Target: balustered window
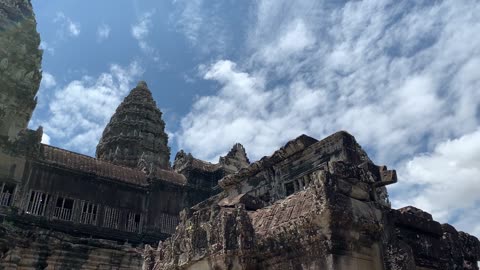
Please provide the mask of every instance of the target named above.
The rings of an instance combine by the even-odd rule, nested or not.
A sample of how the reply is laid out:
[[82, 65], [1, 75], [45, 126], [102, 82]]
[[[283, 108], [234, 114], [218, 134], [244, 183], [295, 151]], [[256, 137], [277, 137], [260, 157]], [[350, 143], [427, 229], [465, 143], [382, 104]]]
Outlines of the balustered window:
[[115, 229], [119, 229], [120, 214], [120, 210], [106, 206], [105, 209], [105, 213], [103, 222], [103, 226], [106, 227]]
[[96, 225], [97, 221], [98, 207], [98, 205], [86, 201], [82, 201], [81, 204], [81, 209], [80, 223], [87, 224]]
[[31, 191], [29, 200], [26, 213], [29, 214], [41, 216], [45, 216], [46, 208], [50, 200], [50, 195], [46, 193], [39, 191]]
[[178, 226], [179, 221], [179, 217], [177, 216], [161, 213], [160, 216], [161, 223], [160, 225], [161, 231], [166, 233], [173, 234], [175, 231], [177, 224]]
[[54, 215], [53, 216], [58, 219], [70, 221], [72, 219], [74, 200], [72, 199], [62, 197], [58, 197], [54, 211]]
[[127, 219], [126, 230], [130, 232], [140, 232], [140, 228], [141, 214], [132, 213], [128, 213], [127, 215]]
[[7, 183], [3, 183], [1, 184], [0, 193], [0, 205], [3, 206], [9, 206], [12, 204], [14, 191], [15, 189], [15, 184]]

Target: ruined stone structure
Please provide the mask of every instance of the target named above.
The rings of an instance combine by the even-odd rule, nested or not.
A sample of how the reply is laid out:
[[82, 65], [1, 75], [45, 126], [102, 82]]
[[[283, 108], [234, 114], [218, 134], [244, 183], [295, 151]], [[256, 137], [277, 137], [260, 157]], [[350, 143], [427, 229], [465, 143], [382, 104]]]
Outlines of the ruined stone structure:
[[145, 248], [144, 270], [177, 269], [193, 270], [222, 269], [279, 269], [392, 270], [460, 269], [478, 269], [477, 261], [480, 257], [480, 243], [476, 237], [458, 231], [448, 224], [440, 224], [432, 219], [431, 215], [413, 207], [391, 210], [385, 186], [397, 182], [395, 171], [374, 164], [351, 135], [345, 132], [339, 132], [319, 141], [304, 135], [288, 143], [269, 157], [265, 157], [236, 173], [225, 176], [219, 183], [223, 191], [181, 213], [181, 221], [173, 235], [165, 241], [159, 243], [158, 248]]
[[121, 103], [105, 129], [97, 148], [97, 159], [41, 143], [42, 127], [35, 131], [26, 128], [36, 102], [34, 98], [39, 87], [41, 52], [38, 48], [40, 41], [30, 1], [18, 0], [0, 0], [0, 237], [0, 269], [140, 269], [142, 264], [141, 252], [145, 243], [155, 244], [171, 235], [179, 221], [179, 212], [215, 194], [219, 190], [218, 182], [222, 177], [249, 165], [243, 146], [235, 145], [232, 151], [217, 164], [201, 161], [182, 151], [177, 157], [174, 170], [170, 165], [170, 150], [161, 111], [157, 107], [146, 82], [140, 82]]
[[439, 224], [427, 213], [415, 208], [391, 209], [385, 186], [397, 182], [395, 171], [374, 164], [350, 134], [341, 131], [320, 141], [304, 135], [288, 143], [272, 155], [251, 164], [242, 145], [237, 144], [215, 164], [200, 160], [183, 151], [178, 152], [171, 167], [165, 123], [146, 83], [141, 81], [121, 103], [103, 132], [94, 158], [41, 143], [43, 129], [29, 130], [27, 125], [36, 103], [34, 98], [39, 87], [41, 53], [32, 9], [29, 0], [0, 0], [0, 269], [315, 269], [370, 269], [374, 270], [477, 269], [476, 262], [480, 256], [480, 245], [477, 238], [456, 230], [448, 224]]

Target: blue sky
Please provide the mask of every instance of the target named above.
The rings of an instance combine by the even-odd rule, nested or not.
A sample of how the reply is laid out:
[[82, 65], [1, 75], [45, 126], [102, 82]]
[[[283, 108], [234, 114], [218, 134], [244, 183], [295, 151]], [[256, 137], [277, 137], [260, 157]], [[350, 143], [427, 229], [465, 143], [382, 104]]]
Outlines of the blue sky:
[[29, 126], [43, 125], [46, 135], [43, 141], [71, 150], [92, 155], [105, 124], [128, 91], [140, 80], [146, 80], [164, 116], [173, 154], [181, 148], [200, 158], [215, 161], [236, 142], [244, 144], [251, 161], [270, 154], [287, 141], [303, 133], [320, 139], [338, 130], [346, 130], [353, 134], [375, 162], [398, 170], [399, 183], [388, 188], [394, 207], [414, 205], [429, 211], [441, 222], [449, 222], [473, 234], [480, 235], [480, 79], [480, 19], [480, 4], [475, 0], [425, 1], [364, 0], [360, 1], [308, 0], [210, 1], [203, 0], [143, 1], [100, 1], [93, 5], [84, 1], [33, 1], [43, 48], [43, 78], [39, 93], [39, 104]]

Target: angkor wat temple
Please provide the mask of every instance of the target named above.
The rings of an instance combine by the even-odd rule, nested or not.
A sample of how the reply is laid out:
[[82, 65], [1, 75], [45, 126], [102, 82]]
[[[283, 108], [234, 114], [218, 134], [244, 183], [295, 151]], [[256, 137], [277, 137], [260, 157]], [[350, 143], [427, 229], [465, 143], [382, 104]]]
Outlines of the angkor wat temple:
[[227, 155], [214, 164], [200, 160], [182, 151], [178, 152], [171, 167], [166, 125], [146, 83], [140, 81], [119, 106], [106, 127], [98, 144], [95, 158], [41, 143], [43, 129], [31, 130], [26, 128], [36, 105], [36, 95], [40, 84], [42, 51], [38, 49], [40, 41], [30, 0], [0, 0], [0, 269], [216, 269], [296, 269], [383, 270], [478, 269], [477, 262], [480, 258], [480, 244], [478, 239], [451, 226], [434, 221], [431, 215], [414, 207], [391, 209], [386, 186], [397, 182], [396, 172], [374, 164], [352, 135], [341, 131], [319, 141], [306, 135], [294, 139], [268, 157], [251, 164], [242, 145], [236, 143]]

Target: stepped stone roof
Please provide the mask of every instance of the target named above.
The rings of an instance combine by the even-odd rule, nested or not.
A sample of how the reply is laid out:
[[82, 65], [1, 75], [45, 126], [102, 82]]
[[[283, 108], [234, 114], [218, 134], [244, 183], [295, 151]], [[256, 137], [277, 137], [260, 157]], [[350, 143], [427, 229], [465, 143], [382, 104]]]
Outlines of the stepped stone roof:
[[147, 171], [158, 168], [166, 169], [170, 168], [169, 160], [170, 158], [170, 149], [168, 146], [168, 136], [165, 132], [165, 123], [162, 119], [162, 112], [158, 109], [150, 91], [146, 83], [141, 81], [130, 93], [118, 107], [116, 111], [107, 125], [98, 144], [96, 154], [97, 158], [111, 162], [115, 164], [135, 168], [141, 165], [147, 167]]
[[84, 173], [93, 174], [99, 177], [111, 179], [130, 184], [141, 186], [145, 186], [149, 185], [149, 179], [156, 179], [162, 181], [169, 182], [178, 185], [185, 185], [187, 181], [184, 176], [173, 171], [157, 169], [152, 174], [148, 176], [141, 170], [113, 164], [109, 162], [105, 161], [81, 154], [62, 149], [48, 145], [42, 144], [40, 160], [45, 163], [67, 169], [78, 171]]
[[63, 167], [69, 169], [80, 171], [86, 173], [90, 173], [102, 177], [118, 180], [126, 183], [144, 186], [148, 184], [146, 176], [142, 171], [122, 166], [119, 166], [108, 162], [84, 155], [47, 145], [42, 144], [41, 160], [47, 163]]

